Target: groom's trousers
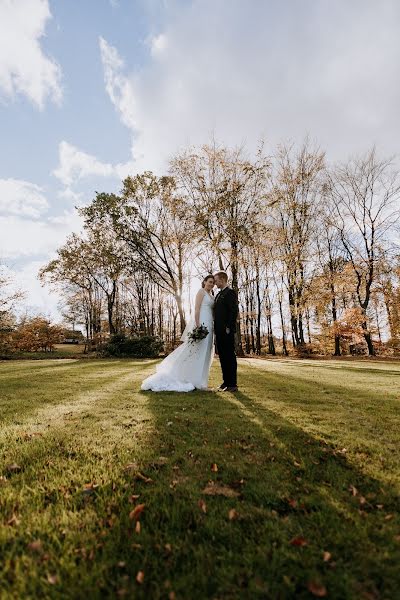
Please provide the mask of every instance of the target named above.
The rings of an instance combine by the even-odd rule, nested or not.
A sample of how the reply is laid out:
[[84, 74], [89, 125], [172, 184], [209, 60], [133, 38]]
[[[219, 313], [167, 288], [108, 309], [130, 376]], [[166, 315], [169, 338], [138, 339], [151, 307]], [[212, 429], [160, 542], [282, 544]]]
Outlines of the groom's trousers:
[[228, 387], [237, 387], [237, 362], [235, 350], [235, 335], [233, 331], [228, 334], [224, 331], [220, 331], [216, 330], [216, 345], [220, 361], [223, 377], [223, 383]]

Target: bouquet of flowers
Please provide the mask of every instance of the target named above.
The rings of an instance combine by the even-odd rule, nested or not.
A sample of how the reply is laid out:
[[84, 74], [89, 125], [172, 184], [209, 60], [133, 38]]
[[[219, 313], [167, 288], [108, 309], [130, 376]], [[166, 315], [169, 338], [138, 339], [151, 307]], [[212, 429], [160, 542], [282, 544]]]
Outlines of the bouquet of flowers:
[[199, 327], [195, 327], [190, 333], [189, 331], [188, 338], [190, 343], [194, 343], [202, 340], [206, 338], [209, 333], [208, 328], [204, 325], [200, 325]]

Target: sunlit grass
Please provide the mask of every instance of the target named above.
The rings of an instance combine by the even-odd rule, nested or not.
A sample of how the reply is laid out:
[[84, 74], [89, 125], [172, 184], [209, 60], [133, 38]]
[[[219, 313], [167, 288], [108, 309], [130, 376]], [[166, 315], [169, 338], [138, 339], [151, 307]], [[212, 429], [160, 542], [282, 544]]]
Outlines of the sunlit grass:
[[[398, 503], [400, 488], [399, 445], [400, 439], [400, 367], [398, 363], [275, 360], [271, 361], [245, 360], [240, 363], [240, 394], [200, 393], [183, 394], [140, 392], [140, 381], [154, 369], [154, 361], [48, 361], [0, 363], [1, 460], [0, 465], [0, 551], [2, 558], [0, 588], [5, 598], [102, 598], [106, 597], [165, 598], [311, 598], [313, 592], [326, 592], [329, 598], [395, 598], [399, 588], [400, 530]], [[138, 527], [128, 514], [139, 504], [145, 504]], [[212, 385], [220, 384], [217, 365], [213, 366]]]

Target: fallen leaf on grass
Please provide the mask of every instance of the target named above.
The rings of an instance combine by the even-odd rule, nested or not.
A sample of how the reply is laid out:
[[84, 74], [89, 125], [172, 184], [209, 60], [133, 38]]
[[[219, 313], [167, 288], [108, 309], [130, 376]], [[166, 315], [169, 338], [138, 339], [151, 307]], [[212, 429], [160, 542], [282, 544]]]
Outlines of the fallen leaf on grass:
[[7, 482], [7, 478], [4, 476], [0, 476], [0, 484], [6, 484]]
[[146, 483], [151, 483], [153, 480], [151, 478], [147, 477], [141, 473], [139, 472], [138, 471], [135, 475], [136, 479], [138, 479]]
[[198, 505], [201, 511], [206, 514], [207, 512], [207, 508], [206, 504], [204, 500], [200, 499], [198, 503]]
[[323, 556], [323, 561], [326, 562], [330, 561], [330, 560], [332, 556], [330, 552], [326, 551], [324, 551]]
[[394, 518], [394, 515], [392, 514], [387, 514], [386, 516], [385, 514], [384, 520], [387, 521], [388, 521]]
[[136, 520], [135, 531], [138, 534], [140, 534], [141, 530], [141, 525], [139, 519], [137, 522]]
[[296, 508], [297, 506], [297, 501], [294, 499], [290, 499], [289, 498], [288, 503], [292, 508]]
[[138, 571], [137, 576], [136, 574], [136, 579], [137, 583], [142, 584], [144, 581], [144, 572], [142, 571]]
[[27, 548], [32, 551], [35, 552], [41, 553], [43, 550], [43, 548], [41, 540], [34, 540], [27, 545]]
[[317, 597], [324, 597], [327, 595], [327, 591], [324, 585], [312, 581], [307, 584], [307, 588], [310, 592], [312, 594]]
[[137, 471], [138, 469], [138, 464], [134, 462], [130, 463], [128, 463], [124, 468], [125, 471]]
[[145, 504], [138, 504], [129, 514], [129, 519], [137, 521], [139, 518], [145, 507]]
[[56, 585], [59, 581], [59, 579], [57, 575], [53, 574], [48, 574], [47, 577], [47, 581], [52, 585]]
[[239, 513], [234, 509], [230, 509], [228, 513], [228, 516], [229, 520], [237, 520], [239, 517]]
[[229, 486], [210, 481], [204, 489], [202, 493], [208, 495], [218, 495], [230, 498], [239, 497], [240, 493], [230, 487]]
[[289, 541], [290, 545], [298, 547], [303, 547], [307, 545], [308, 544], [307, 540], [303, 537], [301, 536], [300, 536], [293, 538], [290, 542]]
[[88, 484], [84, 484], [84, 488], [82, 491], [83, 494], [88, 495], [92, 494], [99, 486], [99, 484], [93, 483], [86, 483]]
[[175, 592], [171, 591], [168, 596], [168, 599], [170, 600], [174, 600], [176, 599], [176, 595]]
[[126, 565], [125, 561], [119, 561], [117, 564], [118, 567], [120, 568], [124, 568]]
[[141, 495], [135, 494], [134, 494], [129, 497], [129, 501], [130, 503], [134, 503], [140, 496]]
[[19, 525], [20, 521], [20, 520], [14, 513], [13, 516], [7, 521], [7, 525], [11, 526], [18, 525]]
[[22, 469], [23, 468], [19, 465], [15, 463], [13, 463], [11, 464], [6, 466], [6, 470], [9, 472], [20, 472]]
[[214, 472], [218, 472], [218, 467], [216, 463], [213, 463], [211, 466], [211, 471]]

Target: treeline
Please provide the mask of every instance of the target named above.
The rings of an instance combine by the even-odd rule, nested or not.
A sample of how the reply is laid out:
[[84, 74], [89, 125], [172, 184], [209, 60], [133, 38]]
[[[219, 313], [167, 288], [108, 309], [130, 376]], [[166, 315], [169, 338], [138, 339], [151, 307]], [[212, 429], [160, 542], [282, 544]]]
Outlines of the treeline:
[[251, 159], [243, 148], [231, 149], [213, 144], [184, 151], [171, 160], [168, 175], [159, 177], [149, 171], [126, 178], [119, 194], [98, 193], [90, 204], [79, 209], [84, 221], [84, 233], [72, 235], [58, 251], [58, 256], [40, 271], [41, 280], [62, 290], [64, 319], [71, 325], [83, 324], [88, 339], [94, 346], [110, 334], [160, 337], [169, 349], [177, 344], [186, 322], [185, 304], [190, 278], [226, 268], [240, 299], [240, 324], [237, 344], [240, 353], [322, 353], [329, 354], [395, 352], [400, 346], [400, 254], [396, 242], [399, 220], [400, 178], [393, 162], [378, 156], [375, 149], [337, 165], [328, 165], [324, 152], [306, 140], [300, 147], [281, 145], [269, 156], [262, 145]]

